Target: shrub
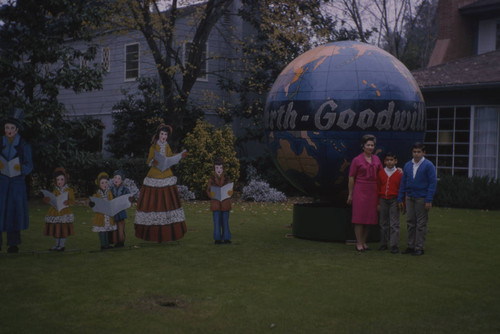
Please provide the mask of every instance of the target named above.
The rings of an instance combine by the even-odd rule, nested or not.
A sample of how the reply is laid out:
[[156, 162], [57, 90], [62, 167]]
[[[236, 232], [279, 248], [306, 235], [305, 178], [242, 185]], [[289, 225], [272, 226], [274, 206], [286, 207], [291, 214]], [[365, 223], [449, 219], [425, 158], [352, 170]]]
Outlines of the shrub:
[[[101, 172], [106, 172], [111, 176], [115, 170], [120, 169], [124, 171], [126, 176], [125, 183], [132, 193], [134, 193], [133, 189], [138, 188], [141, 184], [149, 169], [146, 163], [146, 158], [120, 159], [115, 159], [111, 158], [105, 159], [98, 154], [92, 154], [84, 152], [76, 152], [74, 158], [70, 160], [64, 165], [58, 165], [65, 168], [70, 175], [69, 185], [74, 189], [76, 197], [86, 197], [94, 193], [97, 188], [94, 182], [97, 176]], [[40, 189], [53, 189], [52, 170], [44, 175], [44, 179], [39, 178], [40, 173], [34, 174], [32, 192], [37, 197], [41, 196]]]
[[133, 158], [113, 159], [116, 163], [116, 169], [121, 169], [125, 172], [126, 177], [132, 179], [136, 184], [141, 185], [150, 168], [146, 163], [147, 157], [135, 157]]
[[259, 180], [266, 181], [270, 187], [275, 188], [282, 192], [287, 196], [303, 196], [304, 194], [292, 185], [280, 172], [273, 161], [269, 153], [261, 155], [257, 158], [249, 158], [245, 157], [240, 159], [240, 169], [242, 172], [241, 178], [248, 181], [255, 179], [255, 176], [250, 177], [249, 172], [253, 171], [258, 172], [258, 176]]
[[194, 127], [194, 123], [197, 118], [203, 115], [203, 111], [192, 106], [187, 106], [181, 118], [183, 126], [177, 128], [177, 122], [170, 117], [178, 106], [166, 105], [160, 89], [160, 84], [158, 80], [154, 78], [143, 77], [138, 80], [138, 85], [137, 90], [132, 89], [128, 90], [122, 90], [124, 98], [114, 105], [112, 114], [113, 122], [113, 132], [109, 134], [106, 143], [108, 151], [112, 152], [115, 157], [140, 156], [150, 147], [150, 143], [158, 125], [163, 122], [172, 125], [174, 129], [173, 136], [169, 136], [168, 141], [173, 150], [177, 149], [180, 139], [184, 137], [185, 133]]
[[286, 200], [286, 196], [281, 192], [273, 188], [271, 188], [267, 182], [259, 180], [251, 180], [248, 185], [243, 188], [241, 196], [243, 200], [259, 202], [281, 202]]
[[181, 199], [187, 201], [196, 199], [194, 192], [190, 191], [188, 187], [184, 185], [177, 185], [177, 186], [179, 193]]
[[66, 168], [72, 177], [79, 178], [76, 174], [80, 169], [84, 169], [93, 165], [101, 159], [100, 148], [100, 134], [102, 131], [102, 122], [85, 117], [73, 120], [56, 119], [41, 125], [36, 131], [38, 136], [31, 142], [33, 155], [34, 167], [34, 172], [33, 176], [35, 192], [42, 188], [49, 189], [53, 183], [53, 178], [52, 174], [54, 169], [61, 166]]
[[248, 185], [243, 188], [241, 196], [243, 200], [259, 202], [281, 202], [286, 200], [286, 196], [281, 192], [275, 189], [270, 187], [268, 183], [262, 179], [258, 172], [256, 168], [251, 165], [247, 165], [246, 172]]
[[462, 176], [455, 176], [447, 175], [440, 178], [438, 182], [433, 204], [437, 206], [444, 207], [466, 208], [479, 209], [500, 209], [500, 203], [498, 200], [500, 197], [500, 182], [491, 179], [487, 177], [475, 177], [469, 178]]
[[231, 180], [236, 181], [239, 179], [239, 163], [234, 146], [235, 138], [231, 129], [227, 126], [217, 129], [209, 123], [199, 120], [191, 133], [189, 133], [183, 141], [183, 148], [188, 151], [187, 157], [183, 158], [176, 169], [177, 174], [180, 178], [183, 184], [187, 185], [195, 194], [197, 198], [206, 198], [205, 192], [209, 178], [213, 173], [213, 162], [216, 157], [222, 158], [224, 162], [224, 172]]
[[136, 184], [132, 179], [126, 178], [123, 181], [124, 186], [128, 188], [131, 194], [134, 196], [135, 200], [138, 200], [139, 196], [140, 189], [138, 188]]
[[158, 91], [158, 84], [157, 80], [150, 78], [140, 78], [138, 84], [138, 88], [137, 92], [121, 91], [126, 96], [113, 106], [113, 132], [109, 134], [106, 142], [108, 149], [115, 157], [136, 156], [143, 155], [150, 145], [151, 138], [156, 130], [157, 125], [164, 120], [165, 109], [162, 104], [161, 97]]

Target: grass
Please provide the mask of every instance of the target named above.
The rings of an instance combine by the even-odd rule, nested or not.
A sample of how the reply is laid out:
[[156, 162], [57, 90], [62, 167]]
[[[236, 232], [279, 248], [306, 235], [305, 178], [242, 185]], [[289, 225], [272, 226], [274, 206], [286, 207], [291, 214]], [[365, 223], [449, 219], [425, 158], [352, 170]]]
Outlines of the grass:
[[[340, 243], [318, 242], [294, 238], [286, 238], [292, 218], [292, 204], [236, 203], [230, 216], [233, 245], [213, 245], [212, 224], [207, 202], [185, 203], [188, 232], [181, 241], [167, 244], [149, 244], [135, 238], [133, 231], [133, 209], [128, 213], [126, 248], [100, 252], [97, 234], [91, 232], [91, 211], [83, 206], [75, 207], [75, 235], [67, 239], [67, 253], [44, 252], [53, 245], [53, 239], [42, 235], [44, 216], [47, 208], [43, 203], [33, 202], [30, 207], [31, 229], [22, 232], [23, 243], [19, 254], [6, 254], [5, 244], [0, 255], [0, 294], [1, 298], [0, 325], [2, 333], [322, 333], [500, 333], [500, 281], [500, 242], [500, 212], [457, 209], [432, 208], [425, 255], [420, 257], [375, 251], [357, 254], [353, 247]], [[405, 246], [405, 224], [402, 224], [401, 249]]]

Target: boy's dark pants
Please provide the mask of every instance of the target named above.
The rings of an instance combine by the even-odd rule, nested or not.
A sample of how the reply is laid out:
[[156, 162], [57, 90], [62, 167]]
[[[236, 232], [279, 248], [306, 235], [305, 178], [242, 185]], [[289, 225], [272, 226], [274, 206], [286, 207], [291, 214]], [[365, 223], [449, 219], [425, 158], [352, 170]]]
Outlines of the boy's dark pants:
[[400, 218], [397, 200], [397, 196], [396, 198], [388, 199], [381, 198], [379, 203], [380, 207], [379, 217], [380, 233], [380, 240], [382, 245], [386, 245], [389, 243], [390, 247], [398, 246], [399, 242], [400, 228]]
[[428, 215], [428, 210], [425, 209], [425, 198], [420, 198], [406, 197], [406, 215], [408, 240], [408, 248], [412, 248], [416, 250], [424, 250], [427, 231]]

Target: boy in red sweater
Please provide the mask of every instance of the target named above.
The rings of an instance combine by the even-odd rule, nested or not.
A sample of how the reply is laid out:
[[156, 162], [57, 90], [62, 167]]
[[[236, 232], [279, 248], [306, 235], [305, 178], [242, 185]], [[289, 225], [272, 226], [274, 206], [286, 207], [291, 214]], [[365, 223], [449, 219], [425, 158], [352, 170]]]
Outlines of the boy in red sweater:
[[397, 200], [399, 190], [402, 176], [402, 171], [396, 167], [397, 159], [395, 153], [387, 152], [384, 158], [384, 169], [379, 171], [377, 179], [377, 190], [379, 197], [379, 203], [378, 207], [379, 211], [380, 238], [381, 244], [379, 250], [384, 250], [388, 249], [387, 243], [390, 242], [391, 252], [394, 254], [399, 253], [399, 248], [400, 218]]
[[214, 230], [213, 237], [216, 245], [219, 244], [231, 244], [231, 233], [229, 227], [229, 215], [231, 208], [231, 197], [233, 193], [232, 184], [230, 186], [230, 190], [226, 191], [229, 197], [223, 196], [224, 198], [222, 201], [217, 199], [213, 188], [221, 188], [233, 182], [224, 174], [224, 163], [222, 159], [216, 158], [214, 162], [214, 173], [208, 181], [207, 190], [207, 194], [211, 200], [210, 203], [210, 209], [213, 213]]

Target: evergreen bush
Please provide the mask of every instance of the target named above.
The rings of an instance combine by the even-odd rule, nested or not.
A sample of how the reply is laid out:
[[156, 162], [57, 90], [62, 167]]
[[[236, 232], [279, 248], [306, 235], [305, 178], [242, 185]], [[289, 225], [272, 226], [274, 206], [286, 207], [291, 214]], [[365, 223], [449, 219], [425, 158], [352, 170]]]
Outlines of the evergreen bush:
[[[106, 172], [112, 177], [113, 172], [119, 169], [123, 170], [130, 185], [133, 183], [139, 188], [150, 167], [146, 163], [146, 158], [133, 158], [125, 159], [104, 158], [99, 154], [96, 153], [76, 152], [74, 158], [63, 164], [57, 166], [63, 166], [70, 175], [69, 185], [74, 189], [76, 197], [87, 197], [93, 194], [97, 188], [94, 181], [100, 172]], [[47, 172], [43, 179], [39, 177], [39, 173], [35, 174], [32, 190], [35, 197], [41, 197], [40, 190], [43, 189], [53, 190], [52, 170]]]
[[[32, 147], [34, 165], [33, 182], [33, 190], [36, 197], [40, 188], [47, 189], [51, 189], [53, 185], [53, 170], [57, 167], [65, 167], [71, 175], [77, 174], [80, 168], [85, 168], [96, 163], [101, 157], [100, 151], [102, 148], [100, 144], [103, 126], [101, 122], [87, 117], [83, 117], [75, 120], [55, 119], [41, 125], [37, 130], [37, 139], [28, 140]], [[29, 137], [30, 133], [23, 134], [23, 137]]]
[[216, 157], [222, 158], [224, 162], [224, 174], [228, 176], [233, 182], [237, 182], [239, 178], [239, 169], [240, 165], [236, 155], [236, 151], [234, 147], [235, 138], [231, 129], [227, 126], [217, 129], [210, 124], [202, 120], [198, 120], [192, 132], [188, 133], [183, 142], [183, 149], [187, 150], [188, 154], [176, 167], [176, 174], [181, 179], [181, 183], [187, 185], [195, 194], [197, 198], [207, 198], [205, 190], [207, 186], [208, 180], [214, 171], [213, 164]]
[[440, 207], [468, 208], [475, 209], [481, 209], [496, 210], [500, 209], [500, 182], [486, 177], [475, 177], [469, 178], [462, 176], [458, 176], [444, 175], [438, 182], [433, 204]]
[[106, 140], [107, 148], [115, 157], [142, 156], [149, 148], [151, 144], [151, 139], [155, 132], [157, 125], [164, 121], [165, 108], [161, 101], [161, 97], [158, 91], [158, 81], [151, 78], [140, 78], [138, 84], [138, 90], [133, 92], [123, 90], [122, 92], [125, 97], [113, 106], [113, 132], [108, 135], [108, 139]]

